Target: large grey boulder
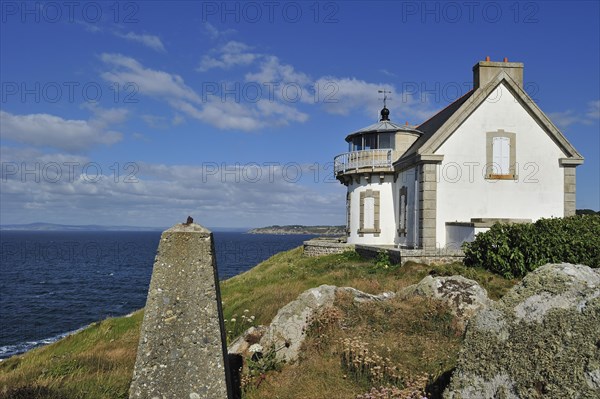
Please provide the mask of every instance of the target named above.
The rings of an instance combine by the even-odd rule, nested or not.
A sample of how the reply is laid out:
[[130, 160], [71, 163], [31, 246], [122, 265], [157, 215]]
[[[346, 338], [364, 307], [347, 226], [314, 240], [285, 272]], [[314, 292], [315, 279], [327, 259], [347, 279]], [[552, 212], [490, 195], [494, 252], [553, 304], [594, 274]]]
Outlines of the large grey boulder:
[[600, 398], [600, 271], [582, 265], [562, 264], [547, 264], [529, 274], [500, 300], [477, 314], [468, 324], [464, 344], [450, 384], [444, 395], [445, 399], [522, 398]]
[[237, 353], [247, 356], [256, 351], [267, 351], [274, 347], [276, 351], [276, 356], [279, 361], [293, 362], [298, 359], [301, 347], [306, 337], [306, 331], [314, 317], [322, 310], [333, 305], [335, 301], [336, 293], [343, 292], [350, 294], [355, 302], [360, 303], [375, 301], [384, 301], [394, 297], [394, 293], [388, 292], [377, 295], [372, 295], [350, 287], [338, 287], [330, 285], [322, 285], [308, 290], [300, 294], [297, 298], [280, 309], [268, 327], [252, 327], [230, 344], [228, 349], [229, 353]]
[[[337, 293], [345, 293], [350, 295], [355, 303], [380, 302], [394, 298], [397, 294], [390, 292], [386, 292], [376, 295], [366, 293], [351, 287], [339, 287], [328, 285], [323, 285], [306, 291], [299, 295], [297, 299], [289, 303], [280, 309], [268, 327], [251, 328], [231, 343], [228, 349], [229, 353], [237, 353], [246, 356], [250, 355], [257, 350], [267, 351], [274, 347], [277, 352], [276, 356], [278, 360], [290, 362], [297, 360], [302, 344], [306, 337], [306, 331], [314, 317], [323, 309], [333, 305]], [[466, 321], [479, 310], [488, 306], [491, 301], [487, 298], [487, 292], [476, 282], [460, 276], [442, 277], [435, 277], [427, 276], [419, 283], [406, 288], [397, 295], [404, 297], [418, 295], [432, 298], [446, 303], [459, 320]]]
[[238, 354], [242, 355], [246, 357], [250, 355], [254, 352], [263, 352], [263, 347], [259, 344], [267, 329], [267, 327], [261, 325], [256, 327], [253, 326], [249, 328], [228, 346], [228, 353], [233, 354]]
[[365, 293], [361, 291], [351, 287], [341, 287], [337, 289], [337, 292], [345, 292], [349, 294], [353, 297], [353, 301], [356, 303], [379, 302], [386, 301], [395, 297], [397, 295], [393, 292], [385, 292], [381, 294], [376, 295]]
[[410, 286], [402, 290], [399, 294], [400, 296], [407, 297], [416, 295], [430, 298], [441, 301], [448, 305], [453, 314], [460, 320], [464, 322], [472, 317], [480, 310], [488, 307], [492, 302], [487, 295], [487, 291], [475, 281], [457, 275], [446, 277], [437, 277], [427, 276], [418, 283]]
[[267, 329], [260, 343], [265, 349], [274, 346], [277, 351], [277, 358], [280, 360], [292, 361], [297, 359], [301, 346], [304, 341], [308, 325], [313, 316], [321, 309], [327, 306], [332, 306], [335, 300], [335, 295], [337, 287], [329, 285], [322, 285], [318, 287], [310, 289], [299, 295], [297, 299], [289, 303], [280, 309]]

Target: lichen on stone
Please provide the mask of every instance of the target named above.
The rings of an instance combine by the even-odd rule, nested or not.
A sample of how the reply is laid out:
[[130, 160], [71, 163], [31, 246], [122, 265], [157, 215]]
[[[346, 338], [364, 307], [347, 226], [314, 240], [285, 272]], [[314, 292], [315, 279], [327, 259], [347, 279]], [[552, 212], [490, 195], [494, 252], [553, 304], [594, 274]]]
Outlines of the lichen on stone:
[[[600, 398], [600, 298], [600, 272], [586, 266], [561, 264], [544, 266], [528, 275], [503, 298], [478, 314], [467, 328], [464, 345], [450, 385], [443, 396], [447, 399], [514, 397], [521, 398]], [[585, 300], [585, 306], [580, 305]]]

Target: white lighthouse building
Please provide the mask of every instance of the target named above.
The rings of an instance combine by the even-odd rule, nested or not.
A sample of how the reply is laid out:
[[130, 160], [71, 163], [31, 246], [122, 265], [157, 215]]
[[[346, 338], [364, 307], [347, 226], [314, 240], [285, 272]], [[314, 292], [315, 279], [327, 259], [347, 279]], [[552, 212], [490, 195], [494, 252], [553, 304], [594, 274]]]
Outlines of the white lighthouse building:
[[575, 169], [584, 159], [523, 89], [523, 63], [493, 62], [488, 58], [473, 67], [473, 89], [418, 126], [399, 125], [390, 120], [390, 113], [384, 103], [379, 122], [349, 134], [346, 138], [349, 151], [334, 157], [335, 177], [347, 187], [347, 241], [352, 244], [379, 245], [422, 249], [459, 248], [462, 242], [473, 240], [475, 234], [486, 230], [495, 222], [531, 222], [543, 217], [561, 217], [575, 214]]

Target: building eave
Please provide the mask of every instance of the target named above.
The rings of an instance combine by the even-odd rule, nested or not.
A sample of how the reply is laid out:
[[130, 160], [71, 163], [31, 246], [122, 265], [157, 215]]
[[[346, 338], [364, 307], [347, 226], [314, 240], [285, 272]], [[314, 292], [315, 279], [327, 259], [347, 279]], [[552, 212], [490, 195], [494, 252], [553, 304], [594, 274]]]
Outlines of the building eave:
[[559, 161], [559, 165], [564, 166], [578, 166], [584, 163], [584, 158], [580, 157], [581, 158], [560, 158]]
[[443, 160], [444, 156], [439, 154], [423, 154], [413, 153], [405, 157], [402, 157], [395, 161], [392, 166], [396, 172], [401, 172], [421, 164], [440, 164]]

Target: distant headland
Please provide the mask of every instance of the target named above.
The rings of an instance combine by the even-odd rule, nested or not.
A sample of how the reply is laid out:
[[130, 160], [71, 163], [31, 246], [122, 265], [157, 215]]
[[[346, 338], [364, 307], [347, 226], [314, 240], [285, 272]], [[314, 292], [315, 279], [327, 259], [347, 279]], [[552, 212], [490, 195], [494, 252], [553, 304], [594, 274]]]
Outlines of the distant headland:
[[115, 226], [93, 225], [69, 225], [49, 223], [30, 223], [28, 224], [12, 224], [0, 225], [0, 230], [5, 231], [163, 231], [165, 228], [155, 227], [125, 226]]
[[346, 227], [342, 225], [340, 226], [315, 226], [293, 225], [287, 225], [283, 226], [277, 225], [255, 228], [248, 231], [247, 234], [278, 234], [282, 235], [287, 234], [309, 234], [329, 236], [346, 235]]

